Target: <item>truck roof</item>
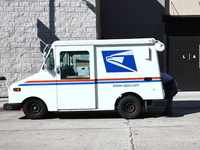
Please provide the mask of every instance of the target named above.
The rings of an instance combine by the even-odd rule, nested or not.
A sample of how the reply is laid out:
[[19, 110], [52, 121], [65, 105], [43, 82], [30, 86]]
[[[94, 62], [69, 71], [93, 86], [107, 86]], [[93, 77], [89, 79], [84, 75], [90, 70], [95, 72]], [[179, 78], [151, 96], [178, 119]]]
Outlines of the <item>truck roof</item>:
[[69, 46], [73, 46], [77, 45], [75, 46], [86, 45], [127, 45], [144, 44], [153, 44], [157, 42], [158, 41], [153, 38], [143, 38], [139, 39], [120, 39], [98, 40], [83, 40], [67, 41], [56, 41], [52, 44], [52, 48], [54, 46], [65, 46], [63, 45]]

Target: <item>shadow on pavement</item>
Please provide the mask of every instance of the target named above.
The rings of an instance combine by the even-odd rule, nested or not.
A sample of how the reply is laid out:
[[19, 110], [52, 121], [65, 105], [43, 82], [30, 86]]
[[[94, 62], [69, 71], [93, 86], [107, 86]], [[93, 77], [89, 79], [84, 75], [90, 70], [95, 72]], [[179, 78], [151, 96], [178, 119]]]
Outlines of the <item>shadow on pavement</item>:
[[102, 119], [100, 118], [106, 119], [117, 118], [121, 118], [121, 117], [118, 113], [117, 111], [91, 111], [87, 112], [86, 111], [82, 112], [65, 112], [53, 113], [49, 113], [47, 117], [50, 119], [51, 118], [67, 119]]
[[[48, 113], [47, 117], [44, 119], [53, 119], [55, 118], [64, 119], [103, 119], [122, 118], [117, 111], [77, 111], [75, 112], [60, 112]], [[189, 114], [199, 113], [200, 111], [200, 101], [174, 101], [173, 104], [172, 112], [173, 114], [169, 117], [182, 117]], [[150, 118], [154, 117], [153, 118], [163, 117], [164, 116], [160, 114], [164, 111], [165, 107], [148, 107], [148, 111], [146, 112], [143, 107], [143, 110], [141, 114], [138, 118], [139, 119]], [[29, 119], [24, 116], [18, 119]]]
[[[199, 113], [200, 111], [200, 100], [195, 100], [193, 101], [173, 101], [172, 111], [172, 115], [167, 117], [182, 117], [186, 115], [197, 113]], [[143, 111], [140, 116], [139, 118], [148, 118], [152, 117], [156, 118], [158, 117], [162, 117], [164, 116], [160, 114], [164, 111], [165, 107], [149, 107], [148, 110], [148, 112]]]
[[[57, 118], [62, 119], [102, 119], [100, 118], [104, 119], [121, 118], [121, 117], [117, 111], [77, 111], [75, 112], [49, 112], [46, 117], [45, 119], [53, 119]], [[20, 118], [18, 119], [29, 119], [25, 116]]]

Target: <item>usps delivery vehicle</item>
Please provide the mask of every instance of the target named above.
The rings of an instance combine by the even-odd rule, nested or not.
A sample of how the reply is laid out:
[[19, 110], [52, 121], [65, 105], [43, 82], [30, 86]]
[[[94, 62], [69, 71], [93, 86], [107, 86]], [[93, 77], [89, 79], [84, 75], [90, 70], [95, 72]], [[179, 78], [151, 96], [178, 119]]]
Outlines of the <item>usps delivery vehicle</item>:
[[37, 118], [44, 118], [47, 112], [68, 111], [84, 111], [107, 110], [117, 110], [122, 117], [127, 118], [136, 118], [141, 113], [142, 107], [153, 101], [158, 101], [164, 98], [157, 54], [157, 51], [164, 51], [164, 44], [152, 38], [150, 39], [134, 39], [112, 40], [101, 40], [79, 41], [57, 41], [52, 44], [51, 47], [39, 72], [8, 87], [9, 97], [9, 103], [4, 104], [4, 109], [7, 110], [19, 109], [23, 108], [24, 113], [27, 117], [32, 119]]

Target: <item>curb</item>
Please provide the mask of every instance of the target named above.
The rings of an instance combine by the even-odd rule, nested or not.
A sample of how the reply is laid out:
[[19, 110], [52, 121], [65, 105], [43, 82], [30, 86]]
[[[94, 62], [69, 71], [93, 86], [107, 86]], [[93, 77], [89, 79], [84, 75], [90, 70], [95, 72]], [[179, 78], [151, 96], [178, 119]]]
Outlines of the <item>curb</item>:
[[23, 109], [19, 110], [4, 110], [3, 107], [0, 107], [0, 112], [6, 112], [10, 111], [14, 112], [19, 111], [23, 111]]

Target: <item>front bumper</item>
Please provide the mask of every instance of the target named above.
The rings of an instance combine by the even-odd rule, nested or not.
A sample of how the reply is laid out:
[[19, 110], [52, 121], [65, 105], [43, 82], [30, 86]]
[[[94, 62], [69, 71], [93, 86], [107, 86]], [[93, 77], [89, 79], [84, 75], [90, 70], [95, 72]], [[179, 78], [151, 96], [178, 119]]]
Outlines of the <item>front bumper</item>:
[[22, 106], [21, 103], [6, 103], [3, 105], [3, 109], [6, 110], [21, 110]]

